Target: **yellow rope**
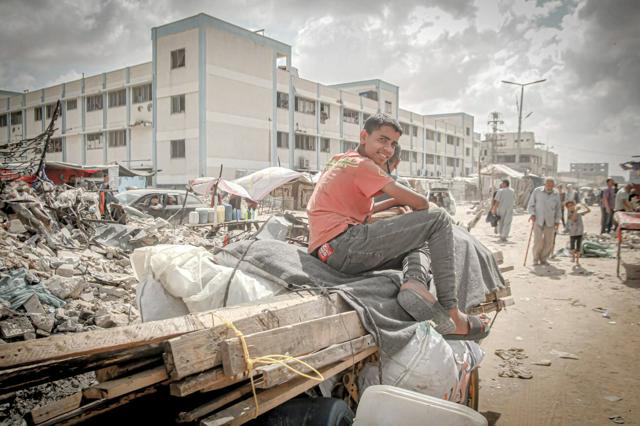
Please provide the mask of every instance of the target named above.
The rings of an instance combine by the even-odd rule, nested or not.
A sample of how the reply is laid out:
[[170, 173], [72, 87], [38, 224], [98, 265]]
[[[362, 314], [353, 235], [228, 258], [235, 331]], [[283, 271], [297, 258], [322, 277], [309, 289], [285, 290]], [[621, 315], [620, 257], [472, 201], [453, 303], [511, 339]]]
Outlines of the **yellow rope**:
[[[248, 373], [251, 385], [255, 408], [253, 419], [257, 417], [259, 413], [259, 404], [253, 376], [254, 370], [254, 366], [258, 364], [263, 365], [268, 365], [279, 364], [296, 374], [302, 377], [320, 382], [325, 380], [323, 376], [318, 370], [307, 363], [296, 357], [285, 355], [274, 354], [253, 358], [250, 355], [246, 341], [245, 336], [232, 322], [227, 320], [212, 312], [211, 315], [219, 319], [236, 334], [240, 341], [245, 362], [246, 370]], [[286, 363], [290, 361], [296, 362], [309, 369], [315, 376], [308, 375]]]

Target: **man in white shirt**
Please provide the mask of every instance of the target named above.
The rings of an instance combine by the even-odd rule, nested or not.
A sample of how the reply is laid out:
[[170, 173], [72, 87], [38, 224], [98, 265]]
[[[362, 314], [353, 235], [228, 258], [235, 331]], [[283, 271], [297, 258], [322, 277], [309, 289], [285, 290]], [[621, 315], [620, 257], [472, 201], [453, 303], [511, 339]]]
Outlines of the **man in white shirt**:
[[497, 229], [499, 233], [501, 242], [506, 242], [510, 232], [513, 215], [513, 208], [515, 200], [515, 194], [512, 188], [511, 189], [509, 180], [505, 179], [501, 183], [500, 188], [497, 192], [494, 198], [493, 213], [497, 215], [499, 218]]
[[547, 177], [543, 186], [534, 189], [530, 197], [528, 205], [528, 210], [531, 216], [530, 220], [533, 224], [534, 245], [533, 252], [534, 265], [542, 264], [547, 265], [547, 260], [552, 253], [554, 238], [561, 220], [560, 197], [558, 191], [554, 189], [555, 181], [552, 177]]

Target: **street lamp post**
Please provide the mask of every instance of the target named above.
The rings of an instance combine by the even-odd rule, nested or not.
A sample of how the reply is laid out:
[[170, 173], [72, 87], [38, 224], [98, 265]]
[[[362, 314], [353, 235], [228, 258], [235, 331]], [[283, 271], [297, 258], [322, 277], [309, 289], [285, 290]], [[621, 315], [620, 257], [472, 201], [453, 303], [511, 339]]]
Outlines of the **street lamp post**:
[[521, 137], [522, 119], [523, 103], [524, 87], [526, 86], [544, 82], [547, 80], [545, 79], [535, 81], [526, 83], [520, 83], [502, 80], [502, 83], [515, 85], [520, 86], [521, 89], [518, 116], [519, 114], [518, 123], [518, 129], [516, 143], [516, 164], [520, 163]]

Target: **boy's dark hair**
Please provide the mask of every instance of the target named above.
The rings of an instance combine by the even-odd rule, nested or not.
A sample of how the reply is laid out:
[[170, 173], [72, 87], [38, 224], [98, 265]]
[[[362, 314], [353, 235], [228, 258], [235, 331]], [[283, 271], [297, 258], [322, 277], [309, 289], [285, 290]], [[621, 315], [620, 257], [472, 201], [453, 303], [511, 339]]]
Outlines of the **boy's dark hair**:
[[400, 123], [395, 119], [389, 116], [382, 113], [376, 113], [367, 119], [364, 124], [364, 129], [370, 134], [374, 131], [384, 126], [389, 126], [402, 135], [402, 129]]
[[576, 205], [575, 201], [571, 200], [569, 200], [564, 203], [565, 207], [567, 207], [572, 204], [575, 205]]
[[507, 179], [503, 179], [502, 182], [506, 187], [509, 187], [510, 185], [510, 181]]

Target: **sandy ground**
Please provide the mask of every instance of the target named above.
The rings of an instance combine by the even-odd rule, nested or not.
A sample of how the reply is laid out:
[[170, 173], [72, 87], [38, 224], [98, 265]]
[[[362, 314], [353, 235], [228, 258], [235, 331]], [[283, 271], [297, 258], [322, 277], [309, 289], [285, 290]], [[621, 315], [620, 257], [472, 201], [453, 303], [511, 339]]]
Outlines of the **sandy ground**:
[[[640, 424], [640, 250], [623, 250], [622, 280], [616, 277], [616, 259], [583, 258], [584, 274], [573, 270], [570, 258], [558, 258], [548, 267], [532, 267], [530, 254], [527, 267], [522, 266], [529, 230], [528, 215], [514, 216], [510, 242], [501, 245], [484, 219], [471, 231], [489, 247], [503, 250], [506, 265], [515, 265], [515, 270], [504, 274], [510, 282], [516, 304], [498, 315], [490, 336], [481, 343], [487, 354], [480, 368], [480, 410], [489, 420], [489, 425], [614, 425], [608, 416], [622, 416], [626, 424]], [[534, 375], [530, 380], [498, 377], [501, 360], [494, 353], [496, 349], [514, 348], [523, 348], [528, 357], [523, 363]], [[599, 233], [600, 210], [596, 208], [585, 219], [586, 233]], [[564, 359], [552, 354], [552, 350], [567, 352], [577, 355], [578, 360]], [[567, 235], [558, 235], [556, 249], [568, 244]], [[610, 320], [592, 309], [606, 307], [610, 314]], [[530, 362], [550, 359], [552, 366], [536, 366]], [[605, 397], [623, 398], [615, 403]]]

